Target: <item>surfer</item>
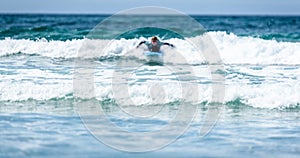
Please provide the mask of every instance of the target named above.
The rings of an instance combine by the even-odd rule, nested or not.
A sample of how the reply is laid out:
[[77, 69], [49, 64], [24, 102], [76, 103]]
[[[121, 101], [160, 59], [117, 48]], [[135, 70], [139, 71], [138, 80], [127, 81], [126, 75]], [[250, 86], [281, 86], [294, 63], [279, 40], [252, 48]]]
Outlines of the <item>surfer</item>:
[[140, 45], [145, 44], [148, 48], [150, 52], [160, 52], [160, 47], [163, 45], [167, 45], [174, 48], [174, 45], [169, 43], [159, 41], [159, 39], [155, 36], [151, 38], [151, 43], [150, 43], [147, 41], [141, 41], [136, 48], [139, 48]]

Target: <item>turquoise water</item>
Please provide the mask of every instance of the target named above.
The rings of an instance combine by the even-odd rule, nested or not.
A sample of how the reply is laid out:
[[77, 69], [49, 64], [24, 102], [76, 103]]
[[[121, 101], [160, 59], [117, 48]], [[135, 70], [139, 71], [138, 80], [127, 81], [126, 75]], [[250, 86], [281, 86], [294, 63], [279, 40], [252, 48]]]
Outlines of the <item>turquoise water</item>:
[[[300, 153], [299, 140], [300, 122], [300, 42], [300, 17], [293, 16], [192, 16], [204, 27], [216, 46], [223, 62], [224, 70], [208, 71], [209, 64], [200, 58], [188, 59], [189, 65], [173, 59], [176, 52], [188, 54], [193, 57], [195, 53], [180, 35], [167, 30], [151, 28], [144, 28], [124, 33], [121, 37], [114, 40], [107, 48], [107, 52], [100, 56], [89, 54], [83, 58], [78, 57], [77, 52], [83, 49], [83, 45], [89, 32], [101, 21], [109, 15], [19, 15], [1, 14], [0, 20], [3, 25], [0, 26], [0, 72], [1, 76], [0, 85], [0, 157], [251, 157], [255, 156], [262, 157], [297, 157]], [[161, 149], [150, 152], [137, 153], [121, 151], [110, 147], [93, 136], [83, 123], [78, 114], [77, 102], [96, 101], [104, 112], [106, 118], [116, 126], [131, 132], [140, 133], [159, 130], [168, 124], [180, 109], [180, 105], [197, 107], [193, 119], [188, 124], [187, 130], [174, 141]], [[219, 83], [212, 80], [210, 73], [221, 75], [225, 78], [225, 92], [223, 108], [213, 129], [204, 137], [200, 136], [199, 131], [203, 125], [203, 121], [208, 111], [211, 92], [210, 87]], [[136, 49], [132, 56], [127, 54], [142, 40], [149, 40], [153, 34], [165, 41], [175, 45], [177, 49], [162, 48], [165, 54], [165, 64], [161, 66], [150, 66], [145, 63], [145, 59], [137, 54], [145, 49]], [[95, 97], [78, 97], [74, 91], [73, 82], [76, 77], [76, 70], [86, 68], [86, 66], [93, 66]], [[115, 71], [122, 73], [131, 73], [128, 80], [129, 94], [135, 105], [118, 104], [111, 87], [112, 75]], [[190, 103], [180, 99], [181, 91], [179, 86], [184, 83], [193, 83], [199, 87], [197, 103]], [[140, 106], [155, 109], [162, 109], [156, 117], [138, 117], [125, 115], [123, 110], [134, 106]], [[149, 94], [153, 83], [162, 84], [159, 90], [164, 91], [164, 99], [162, 103], [152, 103]], [[122, 143], [133, 142], [129, 138], [124, 137], [107, 127], [108, 131], [107, 136], [116, 139]], [[94, 41], [97, 46], [106, 46], [110, 33], [104, 30], [101, 35], [102, 39]], [[193, 36], [200, 37], [204, 34], [196, 30], [185, 30]], [[172, 72], [169, 68], [180, 68], [181, 72]], [[191, 75], [188, 68], [192, 68], [197, 75]], [[157, 114], [152, 111], [145, 111], [145, 114]], [[174, 124], [180, 125], [185, 122], [180, 120]], [[172, 21], [166, 21], [165, 26], [171, 25]], [[119, 86], [125, 84], [117, 82]]]
[[[0, 26], [0, 31], [1, 39], [8, 37], [16, 39], [30, 39], [34, 40], [42, 38], [49, 40], [63, 40], [61, 41], [76, 39], [83, 39], [90, 31], [93, 28], [101, 21], [110, 16], [111, 15], [58, 15], [36, 14], [0, 14], [0, 21], [4, 24]], [[299, 42], [300, 38], [300, 16], [191, 16], [197, 21], [203, 25], [206, 30], [211, 31], [223, 31], [229, 33], [233, 33], [240, 36], [248, 36], [260, 38], [268, 40], [273, 39], [280, 41], [284, 41]], [[164, 35], [154, 31], [155, 34], [160, 34], [160, 38]], [[152, 36], [152, 34], [148, 34], [147, 36]]]

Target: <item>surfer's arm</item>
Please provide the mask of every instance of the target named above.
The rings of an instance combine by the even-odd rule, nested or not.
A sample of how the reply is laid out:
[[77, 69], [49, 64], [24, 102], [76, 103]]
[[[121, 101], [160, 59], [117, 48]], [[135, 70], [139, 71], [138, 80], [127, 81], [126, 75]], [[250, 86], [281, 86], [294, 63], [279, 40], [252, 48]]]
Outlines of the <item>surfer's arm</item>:
[[176, 47], [172, 44], [164, 42], [163, 45], [167, 45], [171, 47]]
[[141, 45], [145, 43], [146, 43], [146, 41], [142, 41], [135, 47], [137, 48]]

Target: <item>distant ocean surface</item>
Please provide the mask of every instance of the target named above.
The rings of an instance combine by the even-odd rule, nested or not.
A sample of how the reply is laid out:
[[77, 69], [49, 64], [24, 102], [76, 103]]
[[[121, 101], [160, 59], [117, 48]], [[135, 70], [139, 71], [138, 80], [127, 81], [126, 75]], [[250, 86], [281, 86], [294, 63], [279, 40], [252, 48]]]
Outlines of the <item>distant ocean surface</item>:
[[[138, 117], [129, 119], [121, 114], [121, 110], [116, 110], [117, 104], [112, 94], [111, 81], [112, 65], [121, 61], [127, 62], [131, 60], [141, 65], [145, 60], [138, 58], [127, 58], [122, 56], [135, 47], [141, 40], [150, 40], [151, 36], [156, 35], [162, 40], [175, 45], [177, 50], [187, 54], [192, 54], [196, 52], [187, 46], [184, 39], [167, 31], [143, 29], [136, 32], [129, 32], [114, 40], [114, 44], [109, 47], [106, 53], [99, 56], [89, 54], [82, 59], [78, 57], [78, 53], [88, 34], [97, 24], [106, 19], [110, 15], [10, 14], [0, 14], [0, 146], [0, 157], [179, 157], [299, 157], [300, 153], [300, 16], [191, 16], [204, 27], [217, 48], [224, 65], [224, 71], [213, 72], [223, 76], [225, 80], [225, 86], [224, 107], [215, 126], [206, 137], [201, 138], [198, 134], [204, 116], [206, 112], [210, 95], [210, 86], [217, 83], [212, 82], [210, 76], [207, 72], [207, 62], [195, 59], [190, 61], [191, 65], [186, 65], [198, 71], [199, 75], [193, 78], [183, 72], [184, 82], [197, 82], [198, 86], [202, 88], [199, 94], [200, 98], [197, 107], [197, 114], [185, 133], [174, 142], [160, 150], [142, 153], [129, 153], [113, 149], [98, 141], [85, 127], [77, 113], [75, 102], [82, 100], [95, 99], [103, 108], [114, 123], [125, 129], [136, 132], [143, 130], [156, 130], [163, 124], [168, 124], [165, 118], [172, 118], [179, 104], [183, 103], [178, 97], [178, 87], [173, 73], [164, 71], [163, 66], [156, 66], [144, 65], [141, 69], [135, 70], [129, 84], [133, 100], [138, 104], [152, 106], [146, 93], [149, 87], [144, 86], [154, 82], [164, 83], [167, 90], [166, 101], [159, 106], [167, 107], [167, 111], [162, 112], [162, 117], [144, 120]], [[74, 96], [73, 84], [74, 74], [78, 60], [95, 65], [95, 98], [78, 98]], [[112, 40], [109, 35], [113, 32], [103, 30], [101, 34], [103, 38], [97, 40], [99, 45], [104, 44], [108, 40]], [[118, 71], [123, 72], [131, 71], [131, 67], [117, 67]], [[168, 55], [174, 50], [164, 46], [162, 50]], [[202, 35], [187, 29], [194, 38]], [[125, 138], [120, 137], [121, 142], [130, 141]], [[165, 25], [171, 25], [171, 21], [165, 21]], [[166, 62], [166, 65], [179, 64]], [[125, 18], [120, 24], [127, 22]], [[184, 22], [178, 21], [184, 27]]]

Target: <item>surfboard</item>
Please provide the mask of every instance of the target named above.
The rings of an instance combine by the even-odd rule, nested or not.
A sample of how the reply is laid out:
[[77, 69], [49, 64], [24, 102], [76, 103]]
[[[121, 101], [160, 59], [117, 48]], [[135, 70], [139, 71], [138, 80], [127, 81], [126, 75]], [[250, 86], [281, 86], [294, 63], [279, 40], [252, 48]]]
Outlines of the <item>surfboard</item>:
[[162, 65], [163, 63], [163, 53], [161, 52], [144, 52], [145, 57], [146, 55], [147, 64], [152, 65]]

